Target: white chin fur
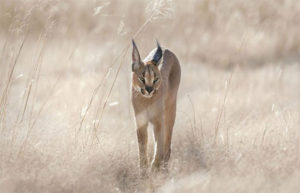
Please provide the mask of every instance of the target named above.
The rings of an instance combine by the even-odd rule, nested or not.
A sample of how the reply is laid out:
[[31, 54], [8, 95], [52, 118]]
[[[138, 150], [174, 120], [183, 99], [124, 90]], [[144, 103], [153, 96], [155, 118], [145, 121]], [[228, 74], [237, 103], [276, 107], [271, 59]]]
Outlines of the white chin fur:
[[146, 98], [150, 98], [154, 95], [152, 93], [150, 94], [144, 94], [143, 96]]

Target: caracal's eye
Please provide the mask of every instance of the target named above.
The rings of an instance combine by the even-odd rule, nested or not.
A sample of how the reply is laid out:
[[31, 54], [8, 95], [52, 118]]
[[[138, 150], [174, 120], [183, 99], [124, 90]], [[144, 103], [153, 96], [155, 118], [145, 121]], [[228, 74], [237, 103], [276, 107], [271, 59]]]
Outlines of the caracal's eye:
[[160, 78], [155, 78], [153, 82], [154, 83], [156, 83], [159, 79]]
[[139, 77], [139, 80], [143, 83], [145, 84], [145, 79], [143, 77]]

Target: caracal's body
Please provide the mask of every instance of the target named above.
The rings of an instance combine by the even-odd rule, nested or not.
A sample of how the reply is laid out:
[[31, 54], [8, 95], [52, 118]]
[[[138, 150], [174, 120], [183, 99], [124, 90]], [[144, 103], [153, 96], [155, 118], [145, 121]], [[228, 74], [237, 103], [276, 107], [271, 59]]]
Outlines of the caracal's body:
[[176, 107], [177, 93], [180, 81], [181, 73], [180, 65], [178, 60], [174, 53], [167, 49], [162, 50], [158, 43], [158, 47], [151, 52], [142, 62], [141, 60], [136, 46], [133, 40], [132, 89], [131, 97], [135, 116], [137, 129], [137, 133], [139, 148], [140, 166], [142, 174], [145, 174], [148, 167], [147, 148], [148, 135], [147, 132], [147, 127], [149, 123], [153, 124], [155, 141], [155, 149], [152, 164], [152, 170], [159, 169], [162, 164], [166, 165], [170, 157], [172, 132], [175, 120], [176, 112]]

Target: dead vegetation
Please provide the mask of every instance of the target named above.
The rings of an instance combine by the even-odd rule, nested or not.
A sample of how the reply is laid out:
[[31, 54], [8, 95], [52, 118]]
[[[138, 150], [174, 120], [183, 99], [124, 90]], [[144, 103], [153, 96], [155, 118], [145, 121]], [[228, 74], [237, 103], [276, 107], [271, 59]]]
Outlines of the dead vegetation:
[[[0, 133], [0, 192], [152, 192], [249, 192], [299, 192], [300, 163], [299, 158], [300, 93], [299, 38], [299, 17], [300, 3], [288, 0], [276, 1], [259, 0], [251, 1], [234, 0], [229, 2], [201, 0], [179, 1], [162, 0], [146, 1], [98, 1], [68, 0], [63, 2], [55, 0], [40, 1], [0, 0]], [[182, 65], [182, 82], [179, 92], [179, 102], [168, 175], [154, 176], [148, 181], [139, 180], [137, 145], [129, 97], [130, 75], [130, 41], [133, 36], [138, 43], [143, 56], [155, 46], [155, 38], [178, 55]]]

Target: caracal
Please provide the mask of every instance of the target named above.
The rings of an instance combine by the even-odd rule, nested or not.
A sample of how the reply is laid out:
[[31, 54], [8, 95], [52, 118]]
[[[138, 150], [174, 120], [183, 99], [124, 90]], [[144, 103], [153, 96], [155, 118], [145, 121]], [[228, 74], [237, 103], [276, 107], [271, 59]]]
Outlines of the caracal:
[[151, 171], [157, 171], [163, 166], [165, 168], [170, 157], [172, 132], [175, 120], [176, 112], [176, 107], [177, 93], [181, 76], [181, 70], [179, 62], [174, 53], [167, 49], [162, 49], [157, 41], [157, 48], [151, 51], [147, 57], [142, 62], [138, 49], [133, 39], [132, 41], [133, 45], [132, 58], [132, 81], [131, 98], [133, 106], [137, 130], [137, 134], [139, 149], [139, 157], [141, 173], [144, 176], [147, 172], [148, 165], [147, 150], [147, 142], [148, 140], [147, 127], [150, 122], [153, 125], [154, 131], [155, 146], [153, 160], [151, 164]]

